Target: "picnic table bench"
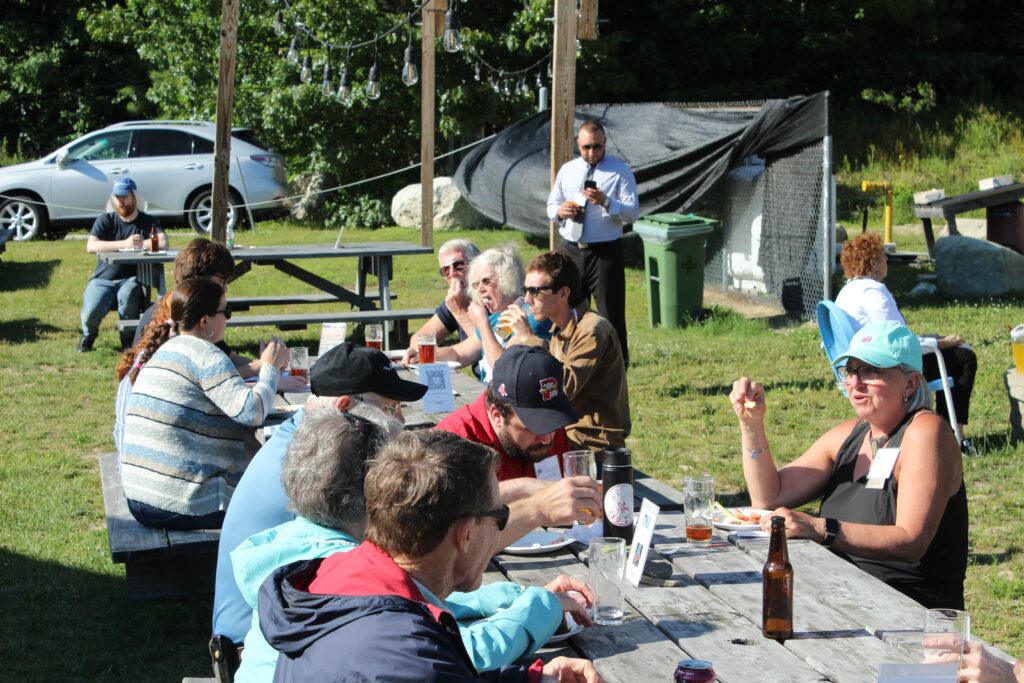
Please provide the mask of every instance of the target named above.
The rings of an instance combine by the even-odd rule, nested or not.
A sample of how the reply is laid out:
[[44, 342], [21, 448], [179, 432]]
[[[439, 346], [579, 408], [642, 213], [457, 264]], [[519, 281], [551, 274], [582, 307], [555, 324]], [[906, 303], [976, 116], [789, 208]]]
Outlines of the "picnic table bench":
[[220, 530], [170, 531], [143, 526], [131, 515], [123, 490], [117, 453], [110, 452], [99, 454], [99, 468], [104, 500], [106, 522], [112, 562], [125, 564], [127, 593], [132, 598], [150, 598], [213, 592], [217, 547], [220, 536]]
[[13, 228], [0, 228], [0, 253], [3, 253], [6, 249], [6, 243], [14, 238], [16, 234], [16, 230]]
[[953, 235], [959, 234], [956, 224], [956, 215], [973, 210], [1011, 204], [1024, 197], [1024, 183], [1016, 183], [1010, 185], [947, 197], [924, 204], [915, 204], [914, 208], [915, 216], [921, 219], [929, 256], [934, 258], [934, 246], [935, 240], [932, 227], [932, 218], [942, 218], [946, 219], [948, 234]]

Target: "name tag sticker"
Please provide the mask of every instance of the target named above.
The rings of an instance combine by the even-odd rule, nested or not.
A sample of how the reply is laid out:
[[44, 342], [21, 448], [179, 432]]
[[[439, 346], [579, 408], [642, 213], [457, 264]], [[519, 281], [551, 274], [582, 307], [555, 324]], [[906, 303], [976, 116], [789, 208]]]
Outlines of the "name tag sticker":
[[900, 452], [900, 448], [882, 448], [877, 450], [875, 456], [868, 474], [868, 481], [865, 488], [874, 489], [882, 489], [886, 481], [891, 475]]
[[562, 477], [558, 456], [551, 456], [541, 461], [534, 464], [535, 472], [537, 479], [548, 481], [559, 481]]

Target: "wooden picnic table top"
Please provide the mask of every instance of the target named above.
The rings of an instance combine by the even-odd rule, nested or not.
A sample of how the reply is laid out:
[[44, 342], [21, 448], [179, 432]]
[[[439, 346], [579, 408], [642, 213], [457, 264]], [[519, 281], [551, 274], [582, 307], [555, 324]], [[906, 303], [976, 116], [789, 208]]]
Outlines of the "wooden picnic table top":
[[[237, 246], [231, 250], [232, 257], [237, 261], [247, 261], [254, 262], [302, 259], [408, 255], [433, 253], [432, 248], [401, 241], [389, 242], [353, 243], [340, 245], [336, 248], [331, 244], [313, 244], [245, 247]], [[125, 251], [101, 252], [97, 255], [103, 260], [113, 263], [172, 263], [180, 250], [169, 249], [156, 253], [145, 251]]]
[[[789, 552], [794, 569], [794, 637], [781, 644], [761, 636], [761, 570], [767, 555], [768, 538], [745, 539], [717, 531], [710, 546], [698, 547], [685, 544], [685, 517], [678, 510], [659, 513], [652, 547], [671, 562], [672, 576], [663, 580], [645, 578], [639, 587], [626, 587], [626, 616], [620, 625], [591, 627], [566, 641], [578, 656], [591, 659], [608, 682], [669, 681], [679, 659], [693, 658], [711, 660], [721, 683], [816, 682], [856, 683], [876, 681], [880, 663], [911, 663], [920, 661], [901, 646], [921, 633], [926, 608], [813, 542], [790, 539]], [[582, 560], [587, 550], [576, 542], [552, 554], [527, 556], [499, 554], [494, 561], [509, 580], [541, 586], [562, 573], [586, 579], [587, 571]]]

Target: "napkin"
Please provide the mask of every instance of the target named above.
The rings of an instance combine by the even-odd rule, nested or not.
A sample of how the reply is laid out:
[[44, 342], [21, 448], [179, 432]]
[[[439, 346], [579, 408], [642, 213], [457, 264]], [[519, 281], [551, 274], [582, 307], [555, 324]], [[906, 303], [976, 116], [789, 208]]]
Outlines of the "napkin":
[[603, 520], [598, 520], [588, 526], [577, 524], [565, 532], [565, 536], [585, 545], [589, 545], [591, 539], [603, 536]]

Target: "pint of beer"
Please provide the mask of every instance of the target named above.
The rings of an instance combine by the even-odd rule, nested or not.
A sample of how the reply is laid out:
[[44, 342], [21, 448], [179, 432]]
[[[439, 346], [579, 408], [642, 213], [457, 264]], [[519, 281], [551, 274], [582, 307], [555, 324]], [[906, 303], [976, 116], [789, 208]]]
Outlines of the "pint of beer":
[[291, 355], [290, 366], [290, 372], [292, 376], [302, 377], [308, 380], [309, 372], [309, 356], [307, 347], [295, 347], [289, 350]]
[[1017, 374], [1024, 374], [1024, 324], [1014, 327], [1011, 333], [1011, 350]]
[[419, 360], [420, 364], [431, 364], [435, 362], [436, 337], [434, 334], [420, 333], [417, 337]]
[[383, 351], [383, 326], [378, 323], [372, 323], [365, 326], [365, 337], [366, 347]]

